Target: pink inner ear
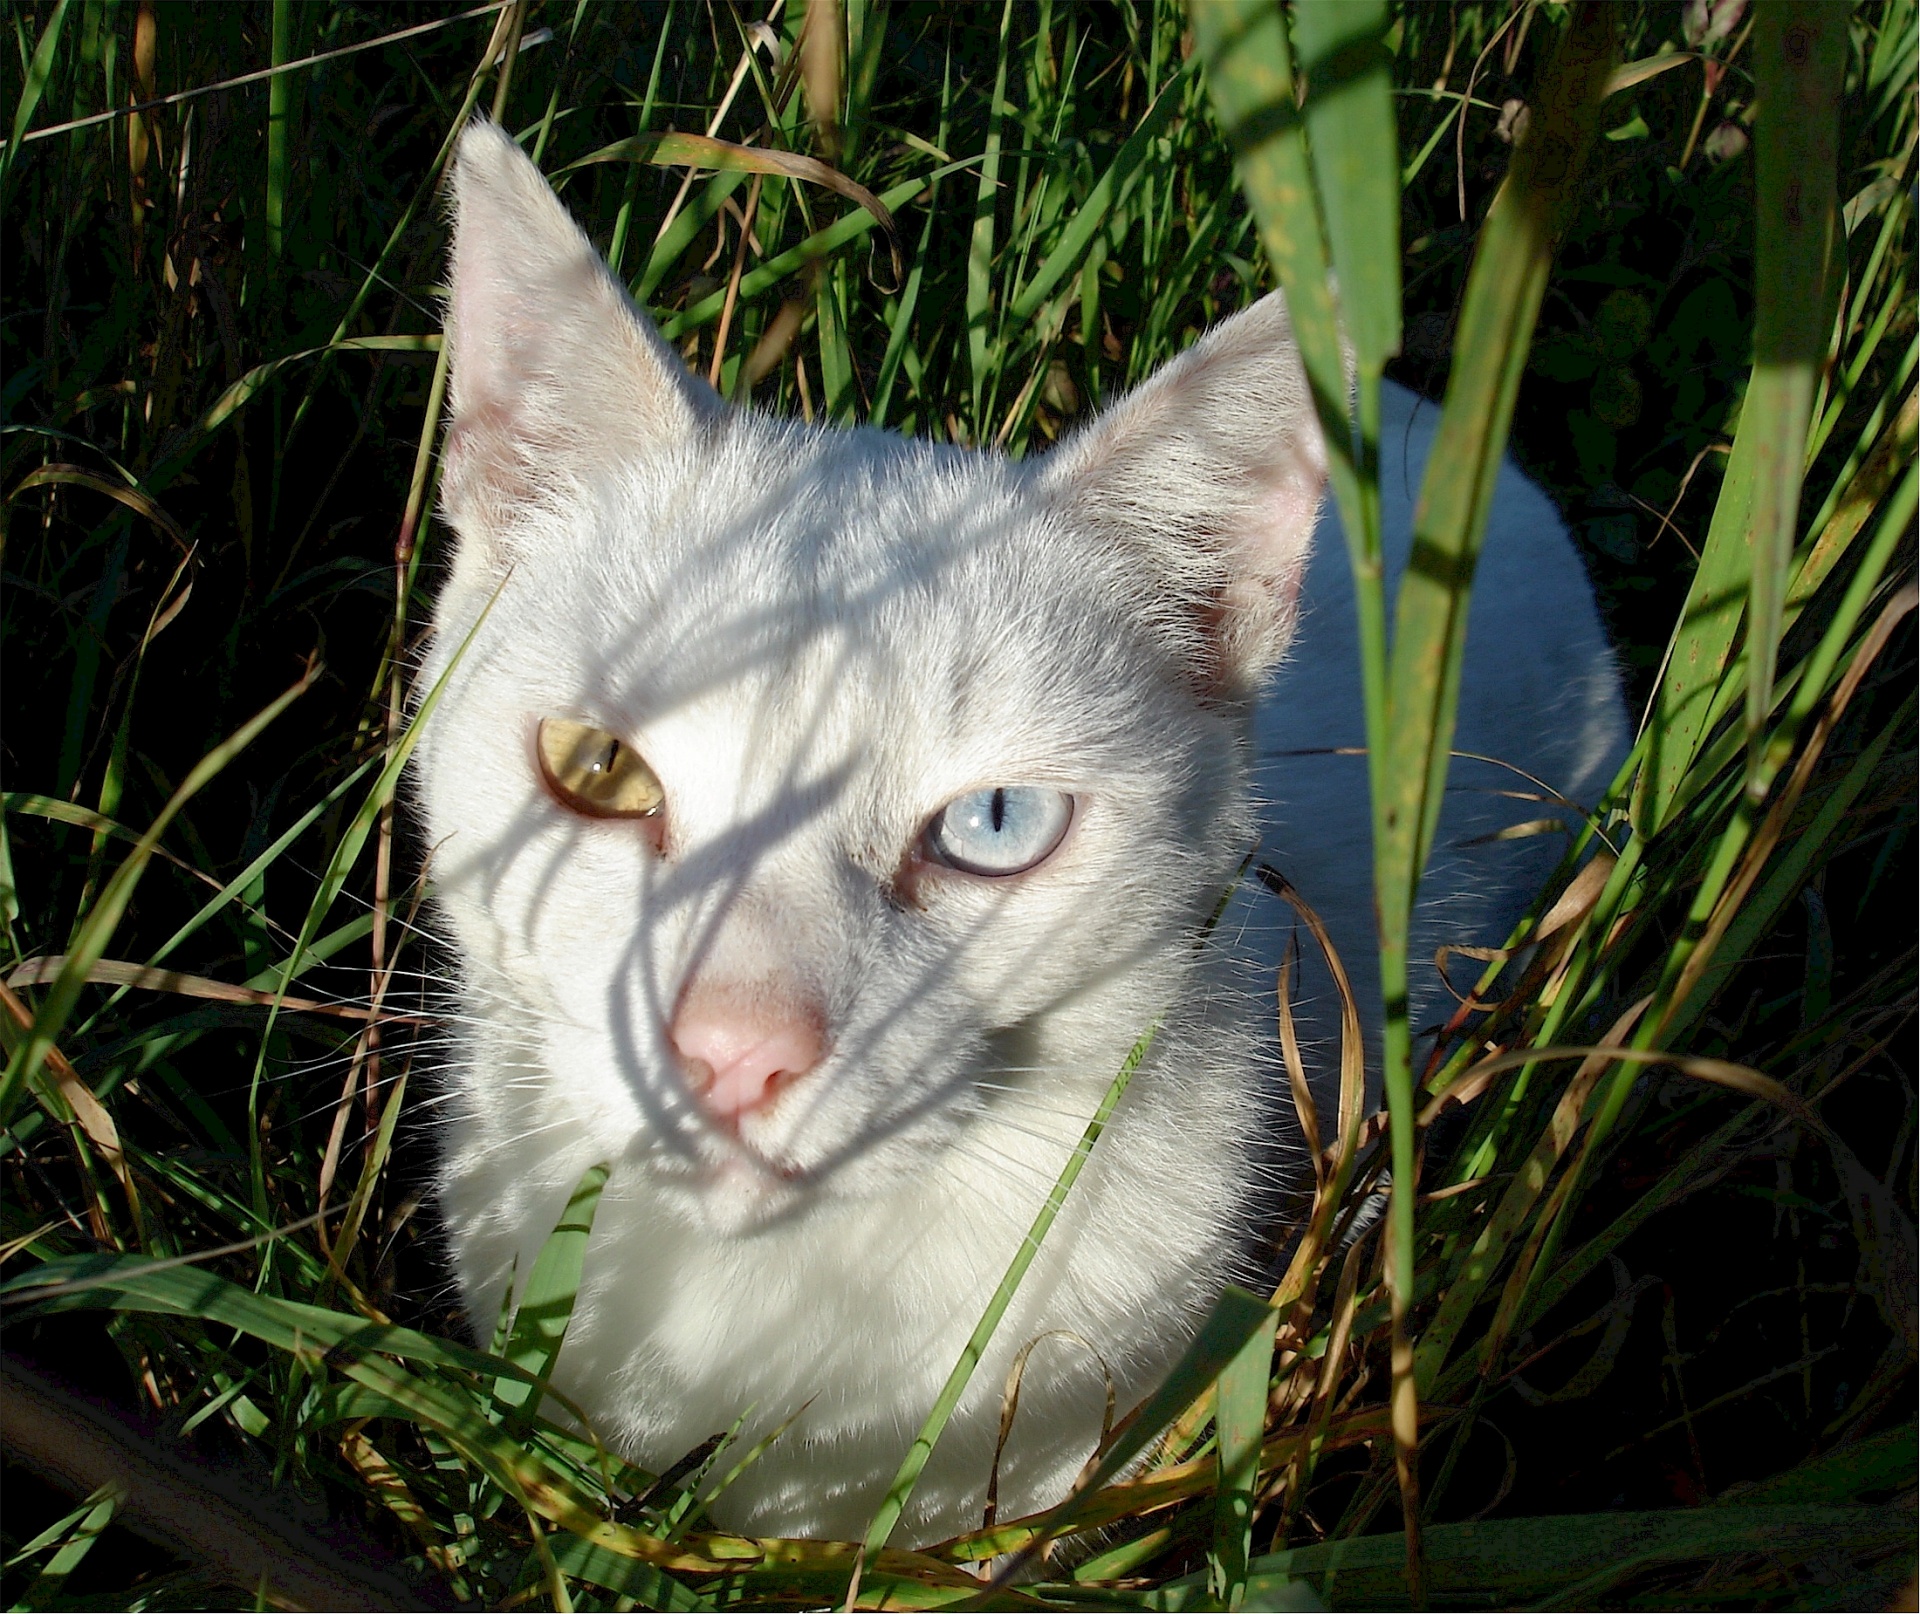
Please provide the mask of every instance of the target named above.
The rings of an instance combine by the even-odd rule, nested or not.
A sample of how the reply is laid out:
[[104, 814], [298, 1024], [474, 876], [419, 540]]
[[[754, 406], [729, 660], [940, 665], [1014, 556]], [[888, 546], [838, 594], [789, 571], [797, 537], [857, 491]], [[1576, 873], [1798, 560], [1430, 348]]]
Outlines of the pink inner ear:
[[497, 414], [509, 395], [510, 355], [514, 345], [500, 304], [511, 300], [497, 288], [486, 286], [483, 268], [456, 273], [453, 287], [451, 333], [454, 350], [452, 399], [458, 421], [483, 412], [495, 413], [499, 424], [506, 424]]
[[443, 449], [441, 483], [443, 504], [456, 518], [494, 532], [504, 523], [512, 507], [532, 496], [531, 465], [506, 403], [488, 400], [458, 411], [450, 424]]
[[631, 367], [629, 313], [601, 282], [598, 266], [581, 241], [579, 254], [546, 256], [537, 286], [519, 282], [493, 255], [462, 252], [456, 260], [452, 305], [453, 402], [456, 418], [491, 410], [499, 427], [524, 427], [528, 406], [541, 407], [528, 393], [568, 376], [574, 385], [603, 391], [634, 379], [620, 372]]
[[478, 122], [462, 136], [454, 176], [455, 222], [450, 314], [451, 418], [448, 506], [465, 538], [492, 541], [519, 503], [542, 486], [673, 443], [720, 403], [684, 370], [631, 304], [537, 169], [500, 129]]
[[1303, 582], [1322, 497], [1324, 471], [1318, 464], [1294, 463], [1281, 470], [1260, 493], [1249, 513], [1241, 539], [1244, 558], [1290, 620]]
[[1295, 451], [1285, 460], [1262, 467], [1255, 496], [1239, 508], [1227, 532], [1226, 577], [1215, 607], [1206, 617], [1210, 651], [1200, 685], [1209, 694], [1243, 695], [1285, 654], [1293, 638], [1321, 500], [1321, 468], [1311, 453]]

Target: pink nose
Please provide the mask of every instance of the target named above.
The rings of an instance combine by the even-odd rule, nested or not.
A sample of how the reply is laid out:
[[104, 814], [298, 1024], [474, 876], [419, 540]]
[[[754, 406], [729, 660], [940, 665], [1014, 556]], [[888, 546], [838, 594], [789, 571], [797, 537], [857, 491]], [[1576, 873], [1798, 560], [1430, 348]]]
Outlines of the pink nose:
[[745, 1010], [739, 1003], [694, 993], [683, 1000], [670, 1029], [670, 1040], [682, 1059], [690, 1086], [710, 1117], [729, 1130], [737, 1130], [742, 1117], [770, 1102], [781, 1085], [812, 1070], [824, 1056], [823, 1038], [815, 1018], [790, 1008]]

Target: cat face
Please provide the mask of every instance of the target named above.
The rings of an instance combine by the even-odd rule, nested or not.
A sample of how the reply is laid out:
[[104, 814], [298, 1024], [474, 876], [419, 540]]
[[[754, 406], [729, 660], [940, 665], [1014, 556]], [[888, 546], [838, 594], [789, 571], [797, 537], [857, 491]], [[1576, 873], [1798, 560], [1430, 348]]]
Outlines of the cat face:
[[1319, 452], [1279, 306], [1271, 299], [1212, 335], [1084, 435], [1033, 467], [865, 431], [821, 431], [721, 407], [633, 312], [543, 181], [503, 133], [481, 123], [464, 136], [456, 175], [452, 403], [442, 508], [459, 537], [421, 687], [446, 682], [415, 767], [439, 897], [463, 957], [467, 1006], [540, 1125], [586, 1127], [612, 1158], [651, 1172], [667, 1202], [712, 1227], [744, 1230], [831, 1197], [867, 1197], [968, 1145], [968, 1118], [1015, 1091], [1098, 1097], [1122, 1054], [1193, 968], [1191, 942], [1253, 838], [1242, 733], [1247, 695], [1284, 646], [1319, 494]]

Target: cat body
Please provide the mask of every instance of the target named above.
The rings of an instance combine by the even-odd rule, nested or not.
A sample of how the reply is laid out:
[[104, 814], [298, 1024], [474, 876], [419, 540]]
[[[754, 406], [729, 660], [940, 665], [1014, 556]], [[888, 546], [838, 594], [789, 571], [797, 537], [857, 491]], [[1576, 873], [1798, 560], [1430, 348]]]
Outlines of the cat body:
[[[735, 1454], [785, 1428], [712, 1506], [719, 1522], [755, 1533], [858, 1537], [1121, 1061], [1156, 1021], [1154, 1043], [1020, 1288], [915, 1493], [900, 1539], [933, 1540], [979, 1523], [1009, 1367], [1037, 1337], [998, 1485], [1003, 1518], [1057, 1501], [1093, 1448], [1111, 1387], [1124, 1411], [1163, 1375], [1223, 1282], [1268, 1269], [1278, 1191], [1306, 1175], [1268, 1029], [1282, 915], [1243, 893], [1207, 941], [1195, 942], [1255, 842], [1323, 910], [1362, 981], [1372, 948], [1363, 760], [1285, 752], [1362, 742], [1340, 540], [1314, 540], [1322, 450], [1277, 297], [1226, 323], [1074, 439], [1028, 465], [868, 431], [822, 430], [722, 407], [634, 313], [531, 164], [493, 127], [465, 133], [455, 175], [451, 420], [440, 508], [459, 536], [421, 683], [442, 687], [412, 775], [457, 962], [458, 1033], [439, 1200], [469, 1316], [484, 1333], [589, 1166], [611, 1164], [556, 1380], [612, 1444], [656, 1470], [745, 1415]], [[1624, 738], [1617, 689], [1584, 577], [1546, 501], [1510, 471], [1481, 573], [1459, 746], [1503, 754], [1577, 799], [1602, 784]], [[1543, 810], [1465, 793], [1444, 826], [1430, 918], [1451, 940], [1493, 941], [1554, 849], [1542, 841], [1457, 850], [1449, 840]], [[1435, 410], [1394, 389], [1385, 437], [1389, 514], [1415, 486]]]

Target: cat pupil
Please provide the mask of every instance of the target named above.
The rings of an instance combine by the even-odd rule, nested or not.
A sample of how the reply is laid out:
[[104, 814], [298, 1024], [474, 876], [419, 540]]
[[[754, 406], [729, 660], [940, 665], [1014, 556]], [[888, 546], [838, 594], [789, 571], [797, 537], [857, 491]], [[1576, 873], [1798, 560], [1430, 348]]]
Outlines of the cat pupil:
[[596, 818], [635, 818], [652, 816], [661, 807], [665, 792], [639, 751], [602, 729], [565, 719], [542, 720], [537, 733], [538, 767], [563, 805]]
[[989, 877], [1022, 873], [1047, 858], [1063, 837], [1072, 813], [1072, 798], [1061, 792], [1034, 786], [984, 787], [955, 798], [934, 820], [926, 833], [938, 859], [965, 871]]

